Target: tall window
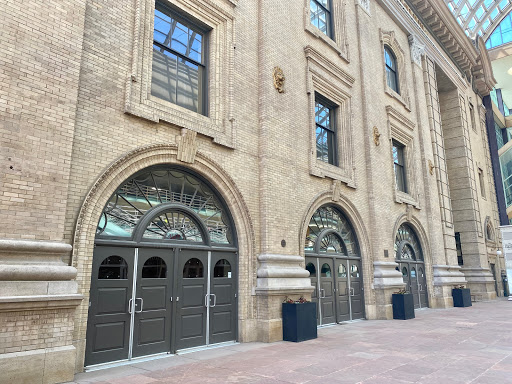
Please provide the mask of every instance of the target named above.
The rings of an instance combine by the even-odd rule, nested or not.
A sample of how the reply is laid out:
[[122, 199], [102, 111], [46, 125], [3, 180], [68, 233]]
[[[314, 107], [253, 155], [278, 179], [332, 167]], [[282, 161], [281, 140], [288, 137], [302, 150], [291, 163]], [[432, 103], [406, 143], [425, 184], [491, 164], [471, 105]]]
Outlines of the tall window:
[[399, 93], [398, 73], [397, 66], [397, 61], [395, 56], [391, 49], [387, 46], [384, 47], [385, 61], [386, 73], [387, 85], [396, 92]]
[[473, 130], [477, 131], [477, 127], [474, 114], [474, 108], [472, 104], [470, 102], [469, 107], [471, 122]]
[[478, 173], [480, 188], [481, 192], [481, 196], [484, 198], [486, 197], [485, 190], [485, 185], [483, 171], [482, 169], [478, 168]]
[[396, 186], [399, 191], [407, 192], [406, 177], [404, 155], [404, 146], [396, 141], [393, 141], [393, 155], [394, 167], [396, 182]]
[[315, 26], [322, 32], [326, 35], [332, 38], [331, 11], [331, 7], [330, 0], [310, 0], [310, 17], [311, 23]]
[[155, 6], [153, 56], [151, 94], [159, 98], [201, 114], [206, 114], [206, 107], [204, 91], [206, 74], [205, 55], [205, 29], [183, 17], [168, 7], [157, 1]]
[[335, 151], [336, 135], [334, 117], [334, 109], [332, 103], [317, 94], [315, 97], [315, 113], [316, 133], [316, 137], [317, 159], [336, 166], [336, 149]]
[[461, 245], [460, 234], [459, 232], [455, 232], [455, 237], [456, 249], [457, 253], [458, 265], [461, 266], [463, 265], [463, 260], [462, 249]]

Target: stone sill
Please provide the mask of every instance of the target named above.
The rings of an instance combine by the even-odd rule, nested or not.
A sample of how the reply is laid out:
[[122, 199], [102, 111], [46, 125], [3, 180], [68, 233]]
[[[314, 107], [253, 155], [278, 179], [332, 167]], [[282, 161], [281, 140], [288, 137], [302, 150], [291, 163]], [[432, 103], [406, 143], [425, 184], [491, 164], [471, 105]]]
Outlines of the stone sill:
[[83, 296], [79, 294], [72, 294], [68, 295], [45, 295], [23, 296], [10, 296], [0, 297], [0, 312], [20, 311], [29, 310], [59, 309], [74, 308], [78, 306], [83, 299]]

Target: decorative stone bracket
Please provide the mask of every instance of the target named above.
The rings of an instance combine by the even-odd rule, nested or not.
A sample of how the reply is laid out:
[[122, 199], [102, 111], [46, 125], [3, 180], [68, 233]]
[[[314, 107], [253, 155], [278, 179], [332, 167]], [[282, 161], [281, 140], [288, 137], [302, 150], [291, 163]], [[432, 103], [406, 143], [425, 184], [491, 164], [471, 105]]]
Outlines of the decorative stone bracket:
[[393, 261], [374, 261], [374, 286], [376, 289], [381, 288], [386, 288], [403, 287], [404, 284], [401, 272], [396, 270], [398, 264]]
[[257, 282], [256, 293], [265, 295], [293, 293], [311, 293], [314, 289], [311, 284], [308, 271], [300, 265], [304, 262], [304, 258], [300, 256], [275, 254], [259, 254], [258, 259], [260, 265], [257, 271]]

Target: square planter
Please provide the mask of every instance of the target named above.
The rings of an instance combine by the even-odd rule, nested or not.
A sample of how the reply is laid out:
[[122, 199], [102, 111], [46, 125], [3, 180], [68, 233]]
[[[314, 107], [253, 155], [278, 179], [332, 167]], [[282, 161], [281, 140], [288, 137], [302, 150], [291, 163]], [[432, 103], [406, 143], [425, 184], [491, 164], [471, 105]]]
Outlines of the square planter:
[[413, 296], [410, 292], [405, 294], [392, 294], [393, 319], [398, 319], [405, 320], [415, 318], [414, 307], [414, 303]]
[[452, 291], [453, 301], [454, 307], [467, 307], [472, 306], [471, 300], [470, 289], [468, 288], [462, 288], [464, 289], [457, 288], [453, 288]]
[[317, 326], [316, 303], [311, 302], [307, 303], [282, 303], [283, 333], [283, 340], [288, 341], [299, 342], [317, 338]]

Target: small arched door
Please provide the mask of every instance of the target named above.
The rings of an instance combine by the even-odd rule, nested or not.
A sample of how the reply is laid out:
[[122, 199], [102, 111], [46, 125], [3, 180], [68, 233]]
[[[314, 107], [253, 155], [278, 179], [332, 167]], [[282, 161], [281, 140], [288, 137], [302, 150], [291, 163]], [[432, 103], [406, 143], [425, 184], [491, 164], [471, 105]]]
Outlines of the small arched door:
[[306, 269], [310, 272], [310, 276], [313, 287], [312, 300], [317, 303], [317, 325], [324, 325], [364, 318], [364, 307], [363, 284], [361, 269], [361, 261], [356, 236], [349, 221], [340, 210], [333, 206], [327, 205], [319, 208], [313, 215], [308, 226], [305, 245], [306, 263]]
[[404, 223], [399, 228], [396, 235], [394, 247], [396, 260], [399, 265], [399, 269], [402, 273], [403, 280], [406, 285], [406, 290], [413, 294], [415, 308], [428, 307], [428, 301], [427, 286], [424, 262], [423, 255], [420, 243], [416, 234], [410, 225]]
[[106, 205], [99, 221], [93, 258], [86, 346], [86, 366], [156, 354], [236, 340], [237, 334], [237, 260], [236, 237], [230, 214], [221, 198], [203, 179], [179, 168], [159, 166], [138, 173], [121, 185]]

